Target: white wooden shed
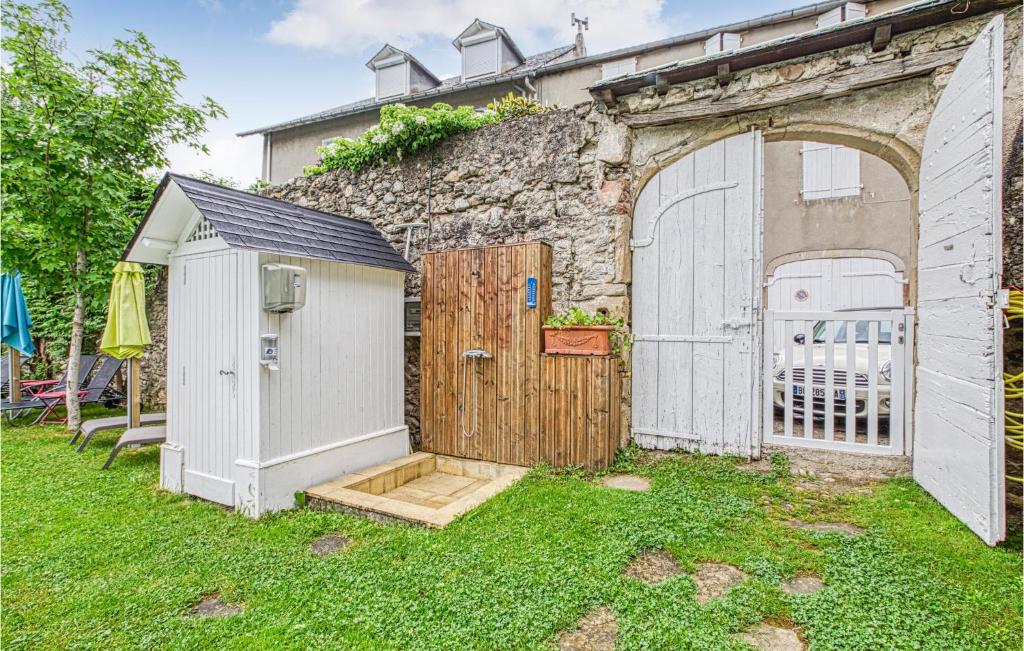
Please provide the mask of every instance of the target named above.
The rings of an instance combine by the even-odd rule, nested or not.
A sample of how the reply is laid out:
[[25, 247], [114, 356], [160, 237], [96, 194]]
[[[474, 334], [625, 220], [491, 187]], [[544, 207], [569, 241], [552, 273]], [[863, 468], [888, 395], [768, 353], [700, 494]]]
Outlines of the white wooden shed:
[[[343, 474], [386, 462], [409, 453], [408, 429], [404, 423], [403, 294], [405, 273], [416, 271], [369, 223], [326, 213], [169, 173], [162, 179], [148, 213], [127, 248], [125, 260], [169, 266], [167, 356], [167, 440], [161, 451], [160, 486], [234, 507], [251, 516], [292, 506], [295, 492]], [[305, 294], [305, 304], [292, 311], [269, 311], [264, 297], [266, 265], [292, 265], [299, 268], [287, 283]]]

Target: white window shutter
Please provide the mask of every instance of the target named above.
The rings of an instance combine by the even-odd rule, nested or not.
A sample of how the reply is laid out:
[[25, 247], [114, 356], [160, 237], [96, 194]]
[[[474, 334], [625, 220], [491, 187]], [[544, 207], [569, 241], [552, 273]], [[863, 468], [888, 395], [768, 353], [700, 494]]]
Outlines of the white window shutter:
[[620, 60], [607, 62], [602, 65], [602, 80], [611, 78], [626, 74], [631, 74], [636, 72], [636, 57]]
[[740, 46], [742, 38], [740, 34], [736, 33], [716, 33], [710, 38], [706, 40], [704, 45], [705, 55], [709, 55], [731, 50], [736, 49]]
[[497, 64], [497, 49], [498, 41], [496, 38], [482, 42], [463, 46], [462, 50], [463, 60], [463, 78], [467, 79], [495, 73]]
[[839, 146], [831, 146], [832, 160], [831, 158], [832, 197], [854, 196], [859, 195], [861, 190], [860, 181], [860, 150]]
[[808, 200], [826, 198], [830, 196], [831, 188], [831, 146], [813, 142], [804, 142], [801, 152], [802, 157], [803, 183], [802, 187], [803, 199]]
[[832, 26], [840, 23], [842, 20], [843, 7], [840, 6], [820, 15], [817, 20], [817, 27], [820, 28]]
[[742, 38], [740, 34], [736, 33], [723, 33], [722, 40], [723, 51], [738, 49], [740, 47]]
[[817, 20], [817, 27], [820, 28], [832, 26], [849, 20], [853, 20], [863, 18], [867, 15], [867, 8], [865, 4], [854, 2], [849, 2], [820, 15]]
[[802, 192], [803, 200], [825, 199], [859, 195], [861, 190], [860, 181], [860, 154], [859, 150], [836, 145], [831, 145], [813, 142], [804, 142], [801, 150], [803, 179]]
[[406, 94], [407, 90], [408, 76], [408, 63], [398, 64], [376, 69], [376, 97], [380, 99], [398, 96]]

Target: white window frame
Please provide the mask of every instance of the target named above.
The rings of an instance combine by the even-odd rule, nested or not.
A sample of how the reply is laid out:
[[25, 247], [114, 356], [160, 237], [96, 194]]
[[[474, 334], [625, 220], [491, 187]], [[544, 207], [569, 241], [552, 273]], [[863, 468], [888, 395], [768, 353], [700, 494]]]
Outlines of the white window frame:
[[601, 68], [601, 79], [604, 80], [627, 74], [634, 74], [636, 71], [637, 61], [637, 57], [630, 57], [630, 58], [615, 60], [602, 63]]
[[[806, 141], [801, 146], [801, 167], [802, 173], [801, 196], [804, 201], [841, 198], [855, 196], [860, 196], [863, 188], [860, 177], [861, 158], [859, 150], [837, 145]], [[811, 179], [810, 171], [814, 165], [820, 171], [827, 171], [828, 181], [821, 187], [809, 187]], [[843, 164], [849, 169], [848, 173], [844, 173]], [[841, 166], [837, 175], [837, 166]]]

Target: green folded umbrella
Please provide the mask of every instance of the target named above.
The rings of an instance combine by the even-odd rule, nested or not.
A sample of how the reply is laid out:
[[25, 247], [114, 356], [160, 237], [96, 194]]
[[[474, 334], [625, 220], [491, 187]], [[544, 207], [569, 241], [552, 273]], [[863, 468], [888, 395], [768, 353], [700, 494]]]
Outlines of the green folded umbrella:
[[101, 351], [119, 359], [141, 357], [145, 346], [152, 343], [145, 310], [145, 284], [142, 268], [138, 263], [120, 262], [115, 265], [108, 310], [107, 320], [101, 343]]

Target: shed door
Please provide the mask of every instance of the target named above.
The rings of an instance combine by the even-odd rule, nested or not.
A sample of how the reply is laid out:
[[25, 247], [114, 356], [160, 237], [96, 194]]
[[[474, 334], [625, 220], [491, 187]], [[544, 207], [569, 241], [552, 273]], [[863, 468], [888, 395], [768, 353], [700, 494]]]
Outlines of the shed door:
[[958, 65], [940, 97], [926, 135], [920, 182], [918, 310], [919, 317], [917, 384], [913, 477], [948, 509], [990, 545], [1005, 538], [1005, 522], [1001, 315], [995, 300], [1001, 274], [1001, 231], [1000, 214], [1003, 18], [999, 15], [986, 26]]
[[666, 449], [681, 447], [697, 448], [706, 452], [748, 454], [756, 443], [759, 419], [755, 417], [758, 391], [757, 355], [759, 291], [755, 290], [760, 272], [761, 242], [761, 133], [752, 131], [713, 144], [685, 157], [659, 173], [642, 191], [634, 211], [633, 250], [633, 436], [642, 446]]
[[185, 492], [223, 504], [233, 505], [234, 463], [239, 456], [237, 355], [239, 343], [238, 253], [218, 252], [184, 257], [179, 266], [180, 279], [172, 289], [180, 291], [174, 334], [168, 345], [177, 348], [175, 357], [181, 368], [175, 369], [180, 388], [174, 395], [180, 402], [173, 425], [185, 455], [183, 479]]

